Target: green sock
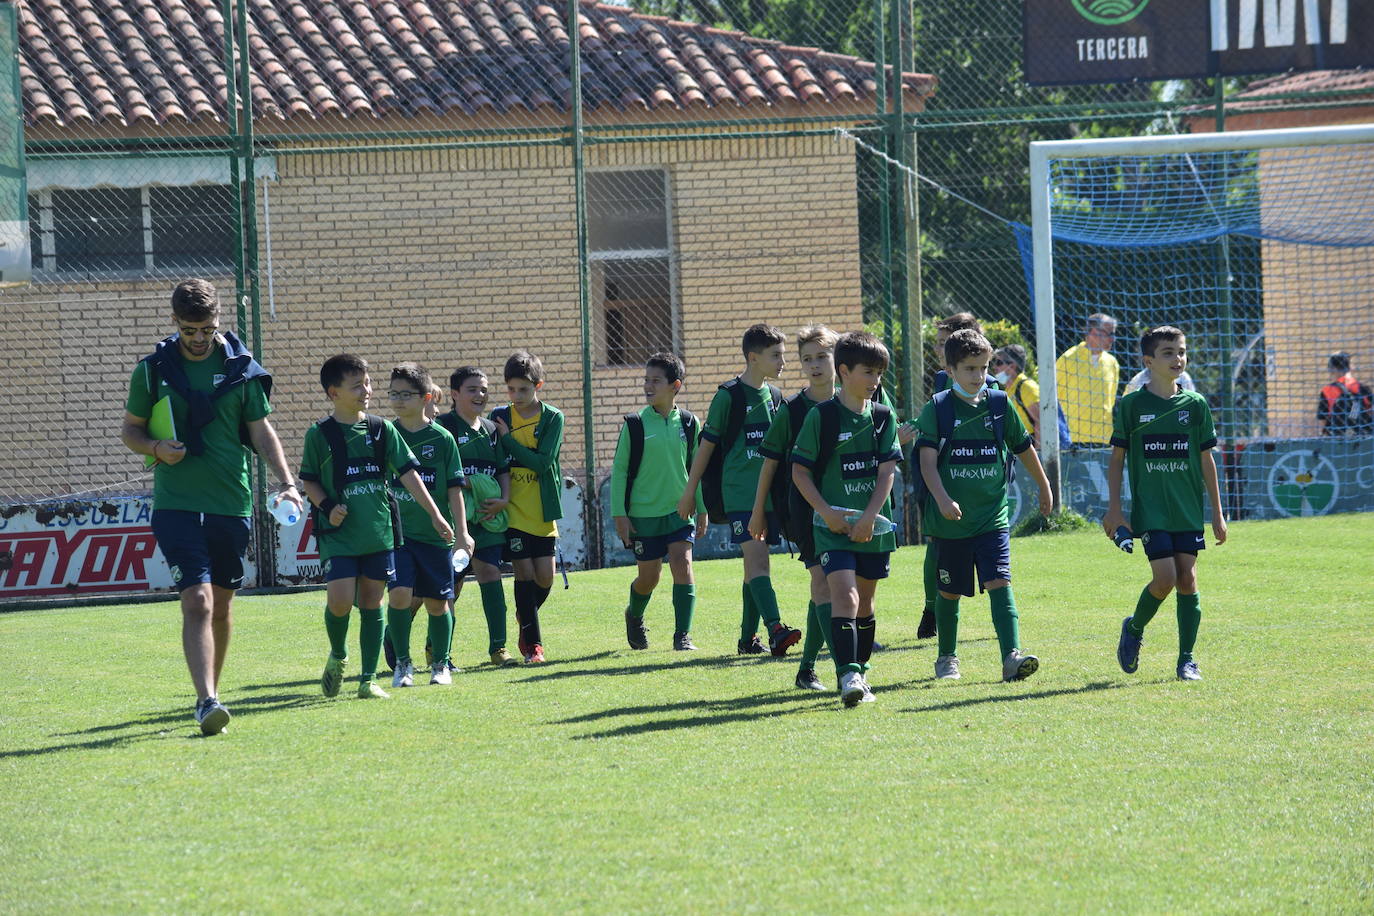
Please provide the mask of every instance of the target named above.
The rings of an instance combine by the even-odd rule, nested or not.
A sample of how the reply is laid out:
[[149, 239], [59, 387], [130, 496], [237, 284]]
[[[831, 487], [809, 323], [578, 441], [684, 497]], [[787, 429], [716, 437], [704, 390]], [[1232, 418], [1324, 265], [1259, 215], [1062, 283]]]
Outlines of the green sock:
[[648, 594], [641, 594], [637, 592], [632, 582], [629, 591], [630, 595], [628, 609], [630, 615], [639, 618], [643, 617], [648, 604], [652, 596], [652, 592]]
[[938, 558], [934, 543], [927, 543], [924, 559], [923, 570], [924, 596], [925, 607], [934, 610], [939, 596], [938, 581]]
[[1019, 647], [1019, 619], [1011, 586], [988, 590], [994, 627], [999, 643], [1000, 651], [1003, 658], [1011, 651]]
[[958, 621], [959, 617], [959, 598], [948, 599], [937, 593], [935, 611], [937, 619], [937, 629], [938, 655], [956, 655]]
[[447, 628], [448, 636], [445, 647], [444, 654], [444, 658], [447, 659], [451, 658], [453, 636], [456, 631], [455, 612], [450, 608], [445, 610], [445, 615], [447, 622]]
[[398, 660], [410, 660], [410, 638], [412, 623], [412, 615], [409, 608], [400, 608], [393, 606], [389, 606], [387, 612], [387, 635]]
[[343, 659], [347, 658], [347, 635], [349, 627], [350, 615], [337, 616], [333, 614], [326, 607], [325, 614], [325, 625], [331, 648], [331, 654], [336, 658]]
[[672, 589], [672, 598], [675, 620], [675, 631], [681, 633], [689, 633], [693, 620], [696, 602], [695, 584], [691, 583], [686, 584], [673, 584]]
[[831, 640], [832, 635], [829, 623], [832, 616], [832, 605], [829, 601], [824, 603], [815, 605], [814, 617], [815, 625], [820, 631], [825, 648], [833, 654], [834, 649]]
[[742, 591], [741, 641], [747, 641], [757, 634], [759, 618], [759, 614], [750, 588], [747, 583], [743, 583]]
[[481, 601], [489, 635], [489, 654], [505, 647], [507, 636], [507, 609], [502, 582], [498, 580], [479, 584]]
[[428, 636], [431, 647], [446, 646], [446, 651], [441, 655], [438, 650], [434, 650], [434, 664], [438, 664], [448, 661], [449, 657], [448, 647], [450, 647], [453, 634], [453, 619], [451, 613], [446, 610], [445, 613], [437, 615], [428, 614]]
[[780, 615], [775, 592], [771, 583], [771, 578], [767, 575], [755, 577], [746, 584], [753, 596], [760, 615], [766, 627], [770, 630], [780, 622]]
[[1176, 597], [1176, 608], [1179, 636], [1179, 652], [1178, 665], [1191, 660], [1201, 621], [1200, 597], [1198, 593], [1188, 594], [1178, 593]]
[[813, 669], [820, 651], [825, 641], [817, 624], [816, 617], [817, 607], [814, 601], [809, 601], [806, 618], [804, 639], [800, 661], [800, 669]]
[[1153, 596], [1147, 585], [1142, 591], [1138, 599], [1136, 607], [1128, 626], [1131, 631], [1137, 636], [1142, 635], [1145, 627], [1155, 615], [1164, 599]]
[[[360, 681], [365, 682], [375, 679], [378, 661], [381, 654], [384, 631], [382, 609], [380, 607], [369, 609], [359, 609], [360, 617], [360, 660], [361, 666]], [[404, 613], [409, 614], [408, 608]]]

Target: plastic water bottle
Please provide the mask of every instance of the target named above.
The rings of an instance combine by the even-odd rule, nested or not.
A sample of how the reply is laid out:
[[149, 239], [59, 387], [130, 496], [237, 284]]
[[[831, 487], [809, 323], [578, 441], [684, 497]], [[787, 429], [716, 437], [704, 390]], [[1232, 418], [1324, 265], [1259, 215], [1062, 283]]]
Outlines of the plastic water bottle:
[[452, 556], [452, 565], [455, 573], [462, 573], [468, 566], [471, 560], [471, 556], [467, 550], [460, 548], [453, 551]]
[[[895, 523], [880, 514], [875, 517], [872, 536], [876, 537], [895, 531]], [[861, 510], [838, 506], [831, 506], [830, 508], [843, 514], [845, 521], [852, 525], [863, 515]], [[814, 512], [813, 517], [813, 526], [828, 529], [828, 524], [819, 512]]]
[[270, 506], [270, 512], [281, 526], [286, 527], [294, 526], [300, 519], [300, 508], [292, 501], [288, 499], [282, 494], [277, 494]]
[[1114, 544], [1127, 553], [1133, 553], [1133, 537], [1132, 533], [1126, 526], [1122, 525], [1117, 528], [1113, 538]]

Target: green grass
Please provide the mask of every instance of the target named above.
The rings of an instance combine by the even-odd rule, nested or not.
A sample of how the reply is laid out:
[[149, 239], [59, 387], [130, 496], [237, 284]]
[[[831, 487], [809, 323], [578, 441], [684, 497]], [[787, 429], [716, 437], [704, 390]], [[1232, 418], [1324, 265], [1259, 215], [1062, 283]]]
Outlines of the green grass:
[[[871, 676], [879, 702], [852, 710], [792, 687], [795, 662], [736, 658], [739, 561], [700, 564], [696, 655], [672, 653], [666, 587], [649, 608], [652, 649], [632, 654], [622, 643], [627, 569], [574, 574], [572, 591], [555, 591], [543, 614], [551, 663], [539, 669], [474, 667], [451, 686], [397, 691], [389, 703], [321, 698], [317, 681], [326, 652], [321, 593], [240, 598], [222, 697], [236, 715], [227, 736], [198, 738], [171, 602], [0, 614], [0, 837], [4, 837], [0, 911], [450, 911], [513, 909], [616, 912], [1369, 911], [1374, 907], [1374, 646], [1370, 596], [1374, 514], [1233, 525], [1231, 542], [1202, 555], [1201, 684], [1174, 681], [1175, 629], [1170, 600], [1149, 629], [1139, 673], [1123, 676], [1113, 659], [1117, 631], [1146, 577], [1143, 557], [1120, 554], [1098, 532], [1016, 539], [1013, 564], [1025, 646], [1042, 657], [1042, 670], [1026, 683], [1003, 685], [985, 598], [964, 602], [960, 683], [933, 682], [934, 642], [916, 642], [921, 549], [900, 550], [879, 595], [879, 652]], [[485, 648], [475, 588], [460, 601], [458, 663], [477, 666]], [[804, 601], [802, 571], [786, 560], [774, 571], [785, 609]]]

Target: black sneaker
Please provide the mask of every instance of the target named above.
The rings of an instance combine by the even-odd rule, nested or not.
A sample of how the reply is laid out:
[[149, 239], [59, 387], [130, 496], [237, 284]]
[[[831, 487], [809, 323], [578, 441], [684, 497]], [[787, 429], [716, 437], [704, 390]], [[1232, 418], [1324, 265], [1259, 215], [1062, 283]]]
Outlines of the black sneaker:
[[772, 655], [776, 657], [785, 656], [788, 648], [799, 642], [803, 638], [800, 630], [791, 628], [780, 622], [773, 627], [770, 633], [769, 646]]
[[796, 687], [800, 689], [819, 692], [825, 692], [826, 688], [818, 677], [814, 668], [801, 668], [796, 675], [795, 682]]
[[693, 651], [698, 649], [692, 641], [689, 632], [674, 632], [673, 639], [673, 647], [675, 651]]
[[759, 636], [756, 634], [748, 640], [739, 640], [737, 644], [737, 654], [742, 655], [755, 655], [762, 654], [765, 650]]
[[937, 627], [935, 614], [932, 608], [926, 608], [923, 612], [917, 631], [917, 639], [929, 639], [937, 636]]
[[647, 635], [648, 628], [644, 625], [643, 618], [634, 616], [627, 608], [625, 613], [626, 637], [630, 648], [636, 650], [643, 650], [649, 647]]

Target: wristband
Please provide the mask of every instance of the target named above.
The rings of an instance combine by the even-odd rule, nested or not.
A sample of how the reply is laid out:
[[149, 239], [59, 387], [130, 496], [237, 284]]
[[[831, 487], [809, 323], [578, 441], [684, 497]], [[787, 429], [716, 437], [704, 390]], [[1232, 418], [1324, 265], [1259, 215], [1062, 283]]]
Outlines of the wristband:
[[327, 496], [319, 505], [320, 512], [327, 516], [331, 513], [333, 509], [338, 505], [337, 501]]

